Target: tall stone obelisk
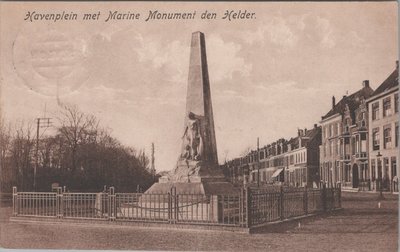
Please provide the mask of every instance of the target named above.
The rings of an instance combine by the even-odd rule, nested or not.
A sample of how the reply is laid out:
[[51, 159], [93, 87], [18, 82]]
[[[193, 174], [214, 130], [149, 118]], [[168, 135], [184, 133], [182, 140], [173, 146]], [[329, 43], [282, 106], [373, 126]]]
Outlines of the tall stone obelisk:
[[206, 53], [205, 37], [203, 33], [195, 31], [192, 35], [189, 71], [186, 105], [186, 110], [182, 138], [182, 146], [176, 166], [168, 175], [161, 178], [159, 182], [154, 184], [146, 193], [167, 193], [174, 186], [178, 193], [209, 194], [232, 193], [235, 191], [232, 184], [226, 181], [224, 176], [218, 165], [217, 147], [216, 142], [210, 86]]
[[207, 161], [211, 164], [218, 165], [217, 149], [214, 125], [213, 113], [208, 68], [206, 53], [206, 47], [204, 34], [200, 32], [194, 32], [192, 35], [189, 71], [186, 105], [185, 127], [188, 122], [188, 115], [191, 113], [204, 118], [204, 130], [203, 151], [202, 160]]

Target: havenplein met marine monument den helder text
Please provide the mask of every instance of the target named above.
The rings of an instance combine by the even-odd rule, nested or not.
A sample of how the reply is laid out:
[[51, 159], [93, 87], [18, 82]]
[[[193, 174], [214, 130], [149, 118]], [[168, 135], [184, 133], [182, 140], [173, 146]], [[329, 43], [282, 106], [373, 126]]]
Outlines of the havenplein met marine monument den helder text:
[[188, 12], [164, 12], [157, 10], [149, 10], [144, 16], [141, 12], [127, 11], [123, 12], [114, 10], [106, 12], [97, 11], [90, 13], [77, 13], [73, 11], [64, 11], [56, 13], [41, 12], [36, 10], [26, 12], [24, 20], [29, 22], [48, 21], [56, 22], [61, 21], [76, 21], [80, 20], [87, 21], [102, 21], [107, 22], [121, 20], [143, 20], [146, 22], [158, 20], [191, 20], [198, 19], [205, 20], [220, 19], [229, 21], [238, 20], [256, 19], [256, 13], [248, 10], [230, 10], [228, 9], [219, 13], [207, 10], [200, 11], [196, 10]]

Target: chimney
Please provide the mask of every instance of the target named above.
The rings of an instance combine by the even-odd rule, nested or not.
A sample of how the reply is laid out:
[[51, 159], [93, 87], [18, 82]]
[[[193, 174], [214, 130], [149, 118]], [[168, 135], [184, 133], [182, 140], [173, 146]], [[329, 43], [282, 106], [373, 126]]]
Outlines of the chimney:
[[334, 108], [336, 104], [335, 103], [335, 96], [332, 96], [332, 110]]
[[307, 128], [305, 128], [304, 131], [304, 136], [307, 132]]
[[400, 69], [399, 68], [399, 60], [396, 60], [396, 70]]
[[314, 129], [316, 129], [318, 127], [317, 124], [314, 124]]
[[362, 84], [363, 88], [365, 88], [369, 87], [369, 80], [364, 80]]

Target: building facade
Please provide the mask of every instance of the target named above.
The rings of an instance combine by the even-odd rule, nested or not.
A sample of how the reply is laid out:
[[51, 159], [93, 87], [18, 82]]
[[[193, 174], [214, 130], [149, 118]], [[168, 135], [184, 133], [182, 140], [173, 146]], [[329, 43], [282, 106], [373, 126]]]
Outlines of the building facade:
[[320, 147], [320, 175], [321, 181], [332, 187], [340, 182], [345, 187], [359, 188], [360, 183], [367, 181], [369, 172], [368, 167], [368, 125], [366, 99], [372, 95], [373, 91], [369, 85], [369, 81], [365, 80], [362, 84], [362, 88], [356, 92], [348, 96], [344, 96], [336, 105], [335, 101], [335, 97], [332, 97], [332, 108], [320, 121], [322, 129], [322, 143]]
[[236, 184], [282, 184], [299, 187], [317, 187], [319, 180], [319, 146], [321, 143], [321, 128], [314, 124], [314, 128], [310, 130], [304, 129], [298, 130], [298, 135], [290, 140], [280, 139], [257, 150], [252, 150], [245, 156], [229, 161], [225, 166], [228, 171], [229, 176], [232, 182]]
[[371, 166], [369, 174], [371, 185], [371, 190], [375, 190], [398, 191], [398, 172], [399, 152], [398, 148], [399, 126], [399, 108], [398, 65], [398, 60], [395, 69], [390, 75], [375, 91], [367, 101], [369, 116], [369, 162]]

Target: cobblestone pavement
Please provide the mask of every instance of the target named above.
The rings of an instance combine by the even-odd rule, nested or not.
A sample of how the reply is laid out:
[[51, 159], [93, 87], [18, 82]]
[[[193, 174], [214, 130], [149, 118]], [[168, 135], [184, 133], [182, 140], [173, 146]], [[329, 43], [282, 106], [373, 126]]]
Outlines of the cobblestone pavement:
[[381, 201], [381, 208], [378, 208], [377, 194], [367, 193], [344, 193], [342, 202], [343, 210], [328, 215], [313, 217], [268, 228], [251, 235], [231, 232], [172, 230], [151, 229], [127, 227], [75, 225], [67, 224], [58, 225], [50, 224], [25, 224], [9, 222], [8, 219], [11, 212], [11, 207], [1, 207], [0, 232], [0, 245], [5, 248], [90, 249], [157, 250], [198, 250], [275, 251], [397, 251], [398, 229], [398, 195], [385, 195], [386, 199]]

